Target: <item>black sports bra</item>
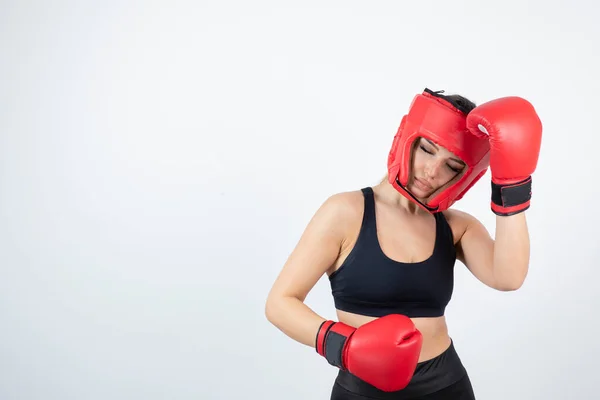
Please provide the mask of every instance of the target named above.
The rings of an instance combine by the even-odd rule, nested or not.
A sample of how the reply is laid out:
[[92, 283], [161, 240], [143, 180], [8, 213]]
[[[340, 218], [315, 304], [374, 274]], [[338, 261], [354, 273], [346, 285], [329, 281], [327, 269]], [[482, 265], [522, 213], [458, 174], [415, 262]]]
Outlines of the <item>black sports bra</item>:
[[443, 316], [447, 305], [452, 297], [456, 253], [451, 228], [442, 212], [434, 214], [436, 222], [436, 236], [434, 249], [432, 255], [424, 261], [412, 263], [404, 263], [393, 260], [386, 256], [380, 246], [377, 235], [374, 194], [371, 187], [361, 189], [364, 196], [364, 211], [362, 223], [357, 242], [344, 262], [329, 278], [336, 308], [343, 311], [369, 316], [378, 317], [393, 313], [403, 314], [409, 317], [434, 317]]

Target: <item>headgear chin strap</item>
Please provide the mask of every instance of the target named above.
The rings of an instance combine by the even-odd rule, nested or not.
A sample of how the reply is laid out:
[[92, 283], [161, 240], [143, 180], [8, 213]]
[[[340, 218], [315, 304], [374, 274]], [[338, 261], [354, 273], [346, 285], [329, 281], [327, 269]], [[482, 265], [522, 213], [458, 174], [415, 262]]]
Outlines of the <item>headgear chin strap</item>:
[[[432, 213], [444, 211], [461, 198], [485, 173], [489, 165], [489, 141], [487, 136], [477, 136], [469, 132], [466, 126], [466, 114], [446, 99], [441, 93], [425, 89], [423, 93], [415, 96], [409, 110], [408, 114], [403, 117], [388, 156], [388, 179], [390, 184], [406, 197], [422, 208]], [[428, 139], [445, 148], [464, 161], [466, 165], [462, 172], [422, 201], [416, 198], [407, 188], [411, 176], [412, 158], [415, 146], [421, 137]]]

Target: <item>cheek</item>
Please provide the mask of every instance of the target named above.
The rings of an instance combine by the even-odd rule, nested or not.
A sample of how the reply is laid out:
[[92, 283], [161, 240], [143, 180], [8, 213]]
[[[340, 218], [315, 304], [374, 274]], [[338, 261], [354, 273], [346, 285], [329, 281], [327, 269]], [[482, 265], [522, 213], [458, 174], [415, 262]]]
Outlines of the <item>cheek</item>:
[[425, 162], [425, 158], [422, 151], [417, 150], [414, 154], [412, 165], [413, 169], [415, 170], [419, 170], [423, 169], [423, 166]]
[[444, 184], [448, 182], [454, 178], [454, 177], [458, 174], [448, 168], [443, 166], [440, 171], [440, 177], [439, 175], [440, 184]]

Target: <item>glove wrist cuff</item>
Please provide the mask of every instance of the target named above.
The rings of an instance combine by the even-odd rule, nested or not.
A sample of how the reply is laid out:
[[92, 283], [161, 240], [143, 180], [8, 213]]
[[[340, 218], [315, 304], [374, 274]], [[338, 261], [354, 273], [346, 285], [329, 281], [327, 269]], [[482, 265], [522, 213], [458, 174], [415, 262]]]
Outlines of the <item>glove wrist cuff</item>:
[[494, 213], [501, 216], [507, 216], [517, 214], [526, 210], [529, 208], [532, 195], [532, 178], [530, 176], [522, 181], [508, 184], [503, 184], [491, 182], [492, 189], [491, 196], [491, 208]]
[[356, 329], [340, 322], [324, 321], [321, 325], [317, 333], [316, 344], [316, 351], [328, 361], [328, 363], [341, 369], [346, 369], [345, 364], [345, 350], [348, 341]]

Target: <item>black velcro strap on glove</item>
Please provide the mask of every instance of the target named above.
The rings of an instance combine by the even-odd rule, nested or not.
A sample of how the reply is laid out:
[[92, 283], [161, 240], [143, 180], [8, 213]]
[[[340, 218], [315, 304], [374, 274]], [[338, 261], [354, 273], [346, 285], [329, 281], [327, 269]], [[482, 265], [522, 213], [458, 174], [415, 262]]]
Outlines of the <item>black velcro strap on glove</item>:
[[511, 207], [526, 203], [532, 198], [532, 178], [528, 176], [528, 178], [520, 182], [508, 185], [499, 185], [492, 182], [492, 188], [491, 199], [493, 203], [501, 207]]
[[326, 336], [325, 351], [325, 357], [328, 362], [332, 365], [337, 367], [343, 369], [342, 353], [348, 338], [348, 337], [340, 334], [334, 331], [329, 331]]
[[316, 351], [324, 357], [328, 362], [328, 363], [341, 369], [345, 369], [343, 355], [346, 345], [348, 341], [356, 329], [341, 322], [334, 323], [333, 321], [324, 321], [321, 325], [317, 333], [316, 344]]

